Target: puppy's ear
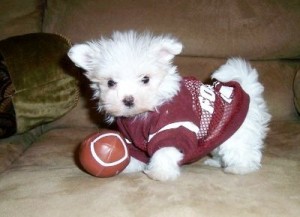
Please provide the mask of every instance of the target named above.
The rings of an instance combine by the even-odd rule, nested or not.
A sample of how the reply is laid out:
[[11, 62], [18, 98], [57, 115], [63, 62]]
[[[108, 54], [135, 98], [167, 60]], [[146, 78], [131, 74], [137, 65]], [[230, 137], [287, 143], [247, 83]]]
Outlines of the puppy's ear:
[[172, 60], [175, 56], [176, 55], [180, 54], [183, 48], [183, 47], [182, 43], [177, 40], [173, 38], [163, 38], [161, 41], [161, 42], [157, 48], [158, 54], [158, 55], [162, 61], [168, 62]]
[[74, 62], [76, 66], [80, 67], [87, 71], [89, 71], [92, 69], [93, 65], [92, 63], [95, 61], [93, 61], [95, 58], [95, 50], [93, 50], [91, 46], [87, 44], [78, 44], [71, 47], [71, 48], [68, 53], [69, 58]]

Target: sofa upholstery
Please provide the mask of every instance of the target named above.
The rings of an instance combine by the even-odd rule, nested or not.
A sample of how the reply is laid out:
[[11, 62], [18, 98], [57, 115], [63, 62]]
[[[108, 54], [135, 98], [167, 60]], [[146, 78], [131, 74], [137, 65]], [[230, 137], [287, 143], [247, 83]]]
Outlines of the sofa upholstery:
[[113, 0], [28, 0], [24, 1], [12, 0], [2, 0], [0, 4], [0, 40], [19, 35], [41, 32], [59, 34], [75, 43], [110, 35], [113, 31], [134, 29], [140, 31], [148, 30], [158, 34], [171, 33], [184, 43], [184, 52], [174, 60], [181, 75], [192, 75], [204, 81], [208, 79], [210, 74], [226, 61], [227, 57], [238, 56], [246, 58], [257, 68], [261, 81], [265, 87], [265, 96], [272, 118], [269, 134], [265, 142], [264, 156], [261, 170], [247, 175], [229, 175], [218, 169], [202, 165], [203, 160], [182, 167], [182, 175], [178, 180], [170, 182], [159, 182], [148, 179], [144, 174], [123, 174], [110, 178], [96, 178], [84, 172], [78, 161], [78, 147], [82, 140], [92, 133], [108, 127], [95, 109], [95, 102], [91, 100], [91, 93], [87, 79], [78, 70], [75, 74], [80, 92], [80, 98], [76, 107], [63, 116], [49, 123], [45, 123], [25, 132], [0, 140], [0, 216], [8, 217], [63, 216], [187, 216], [226, 216], [230, 217], [241, 216], [300, 216], [300, 116], [300, 2], [296, 0], [253, 0], [226, 0], [222, 1], [194, 0], [178, 1], [160, 0], [123, 1]]

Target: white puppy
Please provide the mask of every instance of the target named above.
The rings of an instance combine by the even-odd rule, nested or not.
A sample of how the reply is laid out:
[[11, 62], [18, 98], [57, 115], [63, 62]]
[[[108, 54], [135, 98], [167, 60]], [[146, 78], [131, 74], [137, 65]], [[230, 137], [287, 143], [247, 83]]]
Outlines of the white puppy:
[[180, 165], [191, 163], [210, 153], [213, 157], [207, 160], [205, 164], [218, 167], [223, 167], [226, 173], [245, 174], [259, 169], [262, 155], [263, 141], [266, 135], [270, 118], [262, 93], [264, 88], [258, 81], [258, 74], [248, 63], [241, 59], [230, 59], [211, 76], [216, 81], [211, 85], [205, 85], [193, 78], [183, 78], [178, 74], [177, 69], [172, 62], [175, 56], [181, 53], [182, 45], [178, 40], [168, 35], [154, 36], [149, 33], [139, 34], [133, 31], [123, 33], [115, 32], [110, 39], [106, 38], [75, 45], [70, 50], [68, 54], [71, 60], [79, 67], [84, 69], [94, 91], [94, 97], [99, 100], [99, 111], [105, 111], [109, 124], [115, 121], [126, 139], [132, 160], [124, 172], [131, 172], [144, 171], [150, 178], [163, 181], [176, 179], [180, 174]]

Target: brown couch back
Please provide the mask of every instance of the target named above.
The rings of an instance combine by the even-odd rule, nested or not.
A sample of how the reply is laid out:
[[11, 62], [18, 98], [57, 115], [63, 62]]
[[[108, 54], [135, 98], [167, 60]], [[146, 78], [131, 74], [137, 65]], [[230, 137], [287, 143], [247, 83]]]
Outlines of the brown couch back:
[[141, 0], [137, 1], [125, 0], [32, 0], [21, 1], [17, 0], [8, 0], [0, 2], [0, 39], [15, 35], [41, 31], [60, 34], [70, 39], [74, 44], [87, 40], [98, 38], [103, 35], [108, 36], [115, 30], [121, 31], [131, 29], [142, 31], [148, 30], [158, 34], [172, 33], [184, 43], [184, 52], [176, 61], [182, 74], [194, 75], [202, 79], [207, 79], [209, 74], [225, 61], [224, 57], [239, 56], [254, 60], [253, 65], [259, 69], [261, 81], [265, 84], [265, 95], [274, 119], [293, 119], [298, 118], [294, 104], [294, 100], [300, 105], [299, 85], [300, 81], [299, 71], [300, 57], [300, 0], [246, 0], [242, 1], [236, 0], [213, 1], [207, 0], [187, 0], [181, 1], [157, 0]]
[[53, 33], [58, 33], [64, 35], [76, 43], [93, 38], [97, 38], [101, 35], [110, 35], [112, 31], [133, 29], [141, 31], [148, 30], [158, 33], [169, 33], [173, 34], [183, 41], [185, 47], [183, 54], [187, 56], [215, 57], [242, 56], [248, 59], [257, 59], [300, 58], [300, 0], [246, 0], [242, 1], [236, 0], [213, 1], [205, 0], [186, 0], [182, 1], [156, 0], [141, 0], [137, 1], [123, 0], [46, 0], [28, 0], [24, 1], [12, 0], [5, 0], [0, 3], [1, 8], [0, 19], [1, 39], [14, 35], [43, 31]]
[[36, 32], [40, 32], [42, 29], [43, 11], [42, 0], [28, 0], [24, 1], [12, 0], [0, 0], [0, 40], [13, 36]]
[[70, 38], [74, 43], [104, 35], [110, 35], [112, 31], [134, 29], [142, 31], [149, 30], [159, 33], [169, 33], [173, 34], [183, 41], [185, 47], [183, 54], [191, 56], [220, 57], [241, 56], [251, 59], [268, 59], [300, 57], [300, 2], [296, 0], [263, 0], [225, 0], [221, 1], [199, 0], [186, 0], [182, 1], [156, 0], [123, 1], [117, 0], [89, 0], [85, 1], [79, 0], [65, 1], [53, 0], [48, 2], [43, 31], [49, 32], [58, 32]]

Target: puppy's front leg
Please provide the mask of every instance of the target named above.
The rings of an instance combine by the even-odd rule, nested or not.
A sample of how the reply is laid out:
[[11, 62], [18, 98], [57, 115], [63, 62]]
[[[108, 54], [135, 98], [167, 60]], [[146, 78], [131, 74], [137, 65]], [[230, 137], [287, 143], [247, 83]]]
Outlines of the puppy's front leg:
[[129, 165], [124, 169], [123, 173], [130, 173], [139, 172], [143, 171], [146, 167], [146, 164], [132, 157], [131, 157]]
[[144, 172], [146, 175], [155, 180], [164, 181], [175, 180], [180, 174], [180, 170], [179, 163], [183, 158], [183, 154], [177, 149], [173, 147], [164, 147], [166, 148], [162, 148], [155, 152], [151, 159], [149, 164]]

